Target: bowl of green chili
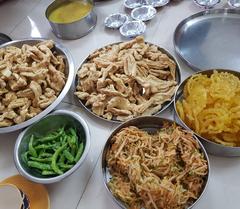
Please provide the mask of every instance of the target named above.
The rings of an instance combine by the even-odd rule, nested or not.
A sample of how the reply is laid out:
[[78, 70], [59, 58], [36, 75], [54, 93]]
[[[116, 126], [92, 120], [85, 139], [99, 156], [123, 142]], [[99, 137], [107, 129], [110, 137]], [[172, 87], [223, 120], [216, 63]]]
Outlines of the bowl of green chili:
[[48, 115], [39, 121], [30, 126], [18, 135], [14, 150], [14, 159], [16, 167], [21, 175], [32, 181], [39, 183], [46, 184], [54, 183], [59, 181], [70, 175], [81, 166], [86, 157], [90, 147], [90, 132], [87, 124], [81, 116], [74, 112], [67, 110], [58, 110]]

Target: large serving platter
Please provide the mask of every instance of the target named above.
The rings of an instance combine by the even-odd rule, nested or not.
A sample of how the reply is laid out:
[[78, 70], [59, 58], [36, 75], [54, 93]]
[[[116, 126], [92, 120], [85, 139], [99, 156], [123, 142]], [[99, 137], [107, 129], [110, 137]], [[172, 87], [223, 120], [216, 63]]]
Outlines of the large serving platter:
[[200, 12], [189, 17], [180, 22], [175, 31], [174, 36], [174, 43], [176, 52], [185, 63], [192, 68], [197, 71], [207, 69], [221, 68], [224, 69], [234, 69], [240, 71], [240, 61], [239, 57], [240, 51], [240, 10], [230, 9], [213, 9]]
[[[48, 107], [38, 114], [32, 118], [25, 121], [19, 124], [10, 126], [8, 127], [4, 127], [0, 128], [0, 134], [3, 133], [7, 133], [15, 131], [26, 127], [41, 119], [42, 118], [52, 111], [63, 99], [69, 90], [71, 86], [72, 82], [74, 78], [74, 67], [72, 57], [67, 49], [60, 44], [56, 42], [54, 42], [55, 48], [54, 46], [54, 51], [58, 54], [63, 56], [64, 58], [65, 63], [66, 67], [65, 66], [66, 80], [67, 78], [65, 85], [62, 90], [61, 92], [55, 100]], [[38, 38], [34, 38], [32, 39], [28, 39], [11, 41], [1, 45], [0, 48], [3, 48], [9, 46], [22, 47], [22, 45], [26, 44], [30, 45], [34, 45], [42, 41], [48, 40], [46, 39]]]
[[[181, 70], [178, 62], [173, 55], [170, 54], [167, 50], [149, 42], [144, 42], [147, 43], [147, 44], [157, 46], [160, 51], [165, 54], [170, 58], [176, 63], [176, 70], [175, 74], [176, 78], [177, 86], [181, 83]], [[83, 101], [76, 96], [75, 98], [76, 98], [84, 109], [91, 114], [96, 117], [105, 121], [117, 123], [122, 123], [123, 121], [116, 120], [115, 118], [108, 120], [106, 118], [99, 116], [92, 111], [89, 107], [85, 105]], [[165, 110], [171, 105], [173, 101], [174, 96], [173, 94], [171, 101], [167, 101], [162, 104], [162, 108], [160, 110], [153, 114], [153, 115], [157, 115], [161, 112]], [[112, 43], [96, 50], [94, 50], [94, 52], [102, 49], [103, 48], [108, 47], [113, 45], [123, 43], [121, 42], [115, 42], [117, 43]], [[80, 69], [81, 68], [83, 64], [87, 63], [91, 54], [87, 56], [81, 64], [79, 68], [77, 69]], [[76, 74], [75, 81], [75, 86], [77, 86], [79, 81], [79, 79], [77, 75]]]

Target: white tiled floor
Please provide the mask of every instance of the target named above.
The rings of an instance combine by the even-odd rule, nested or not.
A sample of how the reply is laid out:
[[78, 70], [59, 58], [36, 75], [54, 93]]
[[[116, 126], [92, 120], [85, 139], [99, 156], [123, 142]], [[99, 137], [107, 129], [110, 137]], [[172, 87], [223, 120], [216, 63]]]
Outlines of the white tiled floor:
[[[117, 42], [125, 39], [121, 37], [118, 31], [110, 30], [106, 29], [103, 24], [104, 19], [108, 14], [116, 12], [125, 12], [129, 14], [129, 10], [124, 9], [122, 0], [103, 1], [96, 4], [96, 12], [98, 16], [98, 22], [96, 28], [88, 35], [78, 40], [64, 41], [56, 38], [52, 33], [44, 14], [46, 7], [53, 1], [49, 0], [7, 0], [3, 3], [0, 3], [0, 31], [9, 35], [14, 39], [18, 39], [34, 37], [45, 37], [59, 42], [69, 49], [73, 57], [76, 70], [87, 55], [96, 49], [113, 42]], [[117, 125], [107, 122], [105, 122], [94, 117], [85, 111], [73, 95], [74, 87], [74, 83], [72, 88], [64, 99], [64, 102], [58, 108], [70, 109], [76, 112], [85, 118], [90, 128], [91, 136], [91, 147], [86, 160], [79, 170], [62, 182], [46, 186], [50, 194], [51, 206], [52, 209], [117, 209], [118, 207], [107, 193], [104, 187], [101, 170], [101, 151], [111, 131]], [[239, 208], [240, 178], [239, 179], [240, 167], [240, 158], [222, 158], [210, 156], [211, 168], [211, 180], [205, 195], [195, 208], [202, 209], [223, 209], [228, 208], [232, 209]], [[186, 17], [201, 10], [193, 4], [192, 0], [179, 1], [176, 0], [170, 5], [158, 10], [157, 17], [151, 21], [147, 23], [147, 30], [145, 36], [146, 40], [159, 45], [167, 49], [174, 54], [173, 41], [173, 35], [175, 28], [180, 21]], [[0, 180], [17, 173], [12, 157], [15, 140], [19, 132], [8, 134], [4, 134], [0, 135]], [[179, 60], [183, 79], [193, 72]], [[172, 113], [170, 109], [160, 114], [161, 117], [172, 118]], [[219, 7], [225, 6], [225, 0]]]

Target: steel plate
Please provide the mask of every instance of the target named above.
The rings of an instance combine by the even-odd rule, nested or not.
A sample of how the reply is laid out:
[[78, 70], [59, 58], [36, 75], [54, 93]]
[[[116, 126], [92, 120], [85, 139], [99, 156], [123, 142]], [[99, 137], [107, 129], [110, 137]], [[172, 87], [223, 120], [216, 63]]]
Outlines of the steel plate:
[[[181, 73], [179, 64], [175, 57], [170, 54], [167, 50], [149, 42], [144, 42], [146, 43], [157, 46], [159, 50], [163, 53], [164, 53], [176, 63], [176, 77], [177, 87], [181, 82]], [[99, 116], [92, 111], [91, 108], [87, 107], [84, 103], [86, 102], [84, 101], [83, 101], [76, 96], [75, 97], [79, 102], [85, 110], [86, 110], [91, 114], [97, 117], [98, 118], [102, 119], [105, 121], [119, 123], [123, 123], [126, 121], [120, 121], [114, 118], [110, 120], [107, 119], [101, 116]], [[162, 104], [162, 108], [157, 112], [152, 115], [156, 115], [162, 112], [168, 108], [172, 103], [174, 98], [174, 96], [173, 94], [171, 101], [167, 101]], [[102, 50], [100, 49], [113, 45], [122, 43], [120, 42], [116, 42], [118, 43], [113, 43], [93, 51], [93, 54], [95, 51]], [[90, 55], [88, 56], [87, 56], [81, 64], [78, 70], [81, 68], [84, 63], [87, 63]], [[75, 90], [76, 92], [76, 87], [80, 81], [77, 75], [76, 74], [75, 81]]]
[[[54, 41], [55, 48], [53, 49], [55, 50], [57, 54], [65, 56], [64, 57], [65, 62], [66, 68], [65, 66], [66, 77], [67, 79], [65, 85], [62, 90], [61, 92], [55, 100], [46, 108], [41, 112], [32, 118], [25, 121], [19, 124], [17, 124], [7, 127], [1, 127], [0, 130], [0, 134], [2, 133], [6, 133], [15, 131], [26, 127], [36, 122], [45, 116], [53, 110], [63, 99], [69, 90], [73, 81], [75, 72], [74, 71], [74, 66], [73, 62], [72, 57], [67, 49], [60, 44]], [[19, 40], [8, 42], [0, 46], [0, 48], [6, 47], [9, 46], [22, 47], [23, 43], [24, 44], [34, 45], [42, 41], [48, 40], [49, 39], [36, 38], [32, 38], [34, 39], [29, 39]]]
[[176, 52], [185, 63], [192, 68], [197, 71], [207, 69], [212, 69], [216, 68], [221, 69], [232, 69], [240, 71], [240, 61], [239, 57], [240, 51], [240, 10], [230, 9], [214, 9], [200, 12], [189, 17], [182, 21], [177, 27], [174, 34], [174, 43]]

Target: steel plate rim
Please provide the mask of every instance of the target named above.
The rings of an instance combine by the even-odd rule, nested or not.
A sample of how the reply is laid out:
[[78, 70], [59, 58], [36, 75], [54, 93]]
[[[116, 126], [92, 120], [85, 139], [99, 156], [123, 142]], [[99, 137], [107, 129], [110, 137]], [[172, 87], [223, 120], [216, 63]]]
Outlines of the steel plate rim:
[[[0, 134], [5, 133], [9, 133], [26, 127], [38, 121], [55, 109], [57, 105], [61, 103], [61, 102], [64, 98], [69, 90], [73, 81], [75, 72], [74, 71], [74, 63], [71, 55], [69, 51], [61, 44], [55, 41], [54, 42], [54, 46], [58, 49], [63, 52], [63, 54], [66, 58], [68, 65], [68, 75], [67, 80], [63, 88], [60, 93], [54, 101], [46, 108], [38, 114], [32, 118], [29, 119], [19, 124], [14, 125], [6, 127], [0, 128]], [[28, 39], [23, 39], [11, 41], [1, 45], [0, 48], [3, 48], [14, 44], [27, 42], [26, 43], [33, 41], [31, 42], [40, 43], [38, 42], [43, 41], [50, 40], [47, 38], [32, 38]]]
[[195, 71], [198, 72], [198, 71], [202, 71], [204, 70], [198, 67], [193, 64], [183, 56], [179, 47], [177, 43], [177, 37], [182, 26], [183, 26], [189, 21], [202, 16], [214, 14], [236, 14], [240, 15], [240, 10], [236, 9], [228, 8], [223, 8], [221, 9], [211, 9], [204, 11], [199, 12], [189, 16], [181, 21], [180, 22], [177, 26], [174, 32], [173, 37], [173, 42], [174, 48], [177, 54], [183, 62]]
[[[240, 73], [237, 71], [232, 70], [228, 69], [207, 69], [209, 70], [205, 70], [198, 72], [197, 72], [189, 76], [180, 83], [177, 88], [174, 95], [174, 113], [179, 121], [178, 125], [179, 124], [181, 124], [181, 126], [188, 130], [192, 131], [196, 137], [211, 144], [215, 146], [218, 146], [222, 148], [228, 148], [239, 151], [239, 155], [233, 155], [235, 156], [229, 155], [224, 155], [222, 156], [229, 157], [235, 157], [240, 156], [240, 145], [239, 147], [235, 147], [225, 146], [221, 144], [219, 144], [201, 136], [195, 132], [195, 131], [188, 127], [188, 125], [182, 120], [177, 111], [176, 102], [180, 99], [177, 97], [181, 96], [178, 94], [183, 94], [178, 92], [183, 90], [181, 90], [181, 89], [192, 76], [198, 74], [206, 74], [211, 72], [214, 70], [218, 71], [219, 72], [228, 72], [235, 75], [235, 74], [239, 74], [239, 79], [240, 77]], [[206, 147], [205, 149], [207, 149]]]
[[[106, 171], [107, 167], [106, 162], [106, 153], [109, 147], [112, 137], [118, 133], [122, 128], [128, 127], [130, 126], [126, 124], [128, 124], [135, 120], [144, 120], [144, 118], [150, 118], [154, 119], [154, 118], [160, 121], [166, 121], [170, 123], [174, 123], [186, 130], [189, 130], [181, 124], [173, 120], [167, 118], [155, 116], [139, 116], [141, 117], [134, 118], [119, 125], [109, 134], [107, 139], [102, 150], [101, 157], [101, 168], [103, 179], [104, 186], [107, 191], [107, 192], [117, 204], [119, 206], [123, 209], [127, 209], [126, 208], [121, 200], [114, 196], [110, 189], [107, 185]], [[211, 168], [209, 159], [208, 154], [204, 146], [200, 140], [193, 133], [193, 138], [199, 143], [200, 147], [201, 150], [204, 155], [205, 159], [207, 160], [208, 168], [208, 173], [206, 176], [206, 181], [203, 189], [202, 192], [198, 198], [193, 204], [185, 209], [189, 209], [195, 206], [206, 192], [206, 190], [209, 184], [210, 178]]]
[[[144, 42], [158, 47], [159, 50], [167, 54], [176, 64], [176, 77], [177, 87], [173, 95], [172, 96], [171, 101], [168, 101], [166, 105], [163, 105], [161, 109], [152, 115], [150, 116], [156, 116], [164, 111], [168, 108], [169, 108], [171, 104], [173, 104], [174, 99], [174, 95], [178, 87], [181, 83], [181, 68], [178, 61], [169, 51], [164, 48], [161, 47], [156, 44], [151, 43], [151, 42], [146, 41]], [[86, 107], [83, 103], [81, 99], [79, 99], [75, 94], [74, 96], [75, 98], [86, 111], [97, 118], [105, 121], [110, 123], [119, 124], [126, 122], [127, 121], [112, 120], [114, 119], [109, 120], [103, 117], [99, 116], [91, 111], [91, 109]], [[91, 54], [98, 50], [100, 50], [105, 47], [117, 44], [124, 43], [122, 42], [115, 42], [108, 44], [96, 49], [86, 56], [81, 63], [77, 69], [77, 72], [79, 71], [79, 70], [82, 66], [87, 60]], [[75, 79], [74, 93], [75, 91], [76, 93], [76, 89], [78, 82], [78, 76], [76, 72]], [[132, 119], [127, 120], [128, 121]], [[137, 116], [140, 117], [142, 116]], [[136, 118], [138, 117], [133, 117]]]

